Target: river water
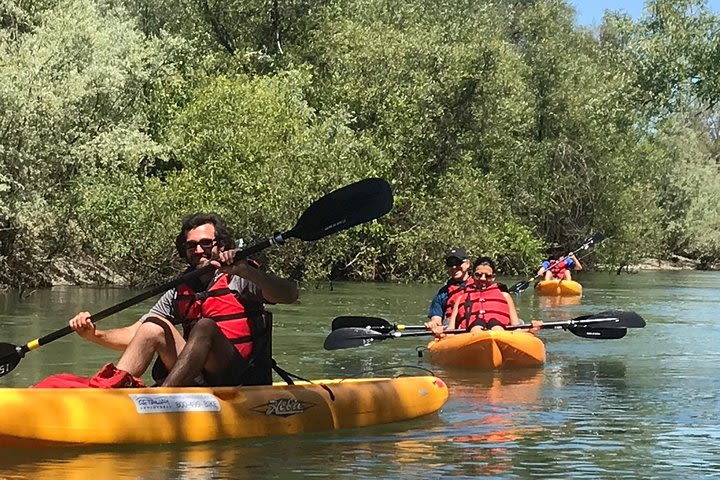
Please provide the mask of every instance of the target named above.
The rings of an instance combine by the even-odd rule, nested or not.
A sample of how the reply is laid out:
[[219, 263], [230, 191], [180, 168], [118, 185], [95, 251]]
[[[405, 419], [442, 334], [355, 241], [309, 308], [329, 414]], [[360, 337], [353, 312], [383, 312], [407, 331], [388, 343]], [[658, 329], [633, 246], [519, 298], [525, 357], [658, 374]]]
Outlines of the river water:
[[[427, 344], [423, 337], [392, 339], [361, 349], [325, 351], [321, 348], [333, 317], [341, 315], [382, 316], [395, 323], [420, 324], [437, 286], [345, 283], [304, 284], [299, 303], [275, 307], [274, 350], [280, 366], [307, 378], [331, 378], [373, 373], [377, 376], [420, 372], [417, 367], [429, 368], [449, 384], [451, 398], [438, 414], [408, 422], [338, 432], [179, 446], [49, 450], [25, 452], [0, 450], [0, 479], [148, 479], [323, 478], [632, 478], [720, 478], [720, 373], [720, 321], [720, 272], [646, 272], [631, 274], [583, 273], [578, 277], [585, 289], [579, 302], [559, 304], [535, 296], [531, 288], [516, 298], [521, 318], [555, 321], [614, 308], [637, 311], [649, 324], [618, 340], [585, 340], [565, 331], [543, 330], [540, 334], [547, 346], [547, 362], [541, 369], [489, 372], [442, 369], [417, 356], [417, 348]], [[80, 310], [98, 311], [139, 293], [121, 289], [56, 288], [36, 292], [23, 300], [11, 293], [0, 294], [0, 341], [21, 344], [64, 326], [67, 319]], [[116, 360], [117, 354], [69, 335], [28, 354], [12, 373], [0, 379], [0, 386], [28, 386], [51, 374], [62, 372], [91, 375], [104, 363]], [[132, 322], [153, 303], [149, 301], [103, 320], [100, 326], [110, 328]], [[521, 279], [505, 278], [508, 285]]]

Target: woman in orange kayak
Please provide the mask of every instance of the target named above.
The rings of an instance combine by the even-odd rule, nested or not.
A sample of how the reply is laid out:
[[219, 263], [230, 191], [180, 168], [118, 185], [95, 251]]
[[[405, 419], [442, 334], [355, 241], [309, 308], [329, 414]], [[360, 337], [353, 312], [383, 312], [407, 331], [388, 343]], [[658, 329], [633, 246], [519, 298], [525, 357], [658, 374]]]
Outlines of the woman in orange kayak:
[[[504, 329], [508, 326], [522, 324], [517, 313], [515, 305], [511, 295], [502, 289], [499, 284], [495, 282], [495, 263], [488, 257], [479, 257], [474, 261], [472, 278], [465, 287], [463, 295], [455, 304], [449, 322], [448, 329], [464, 329], [469, 332], [496, 329]], [[537, 333], [542, 322], [533, 321], [533, 333]], [[438, 329], [432, 329], [436, 334], [441, 333]]]

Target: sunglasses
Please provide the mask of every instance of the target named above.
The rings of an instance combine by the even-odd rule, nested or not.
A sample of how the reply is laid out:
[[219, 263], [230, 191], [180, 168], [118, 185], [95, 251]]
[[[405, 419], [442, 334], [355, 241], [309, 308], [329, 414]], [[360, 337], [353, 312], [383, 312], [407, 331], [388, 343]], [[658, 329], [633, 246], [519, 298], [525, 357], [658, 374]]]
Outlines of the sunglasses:
[[473, 277], [476, 279], [481, 279], [484, 277], [487, 279], [491, 279], [495, 278], [495, 274], [491, 274], [475, 272], [474, 274], [473, 272]]
[[464, 261], [456, 257], [450, 257], [445, 260], [446, 267], [459, 267], [463, 262]]
[[198, 241], [186, 241], [185, 246], [186, 250], [190, 250], [195, 251], [198, 245], [204, 250], [212, 248], [216, 243], [215, 239], [202, 239]]

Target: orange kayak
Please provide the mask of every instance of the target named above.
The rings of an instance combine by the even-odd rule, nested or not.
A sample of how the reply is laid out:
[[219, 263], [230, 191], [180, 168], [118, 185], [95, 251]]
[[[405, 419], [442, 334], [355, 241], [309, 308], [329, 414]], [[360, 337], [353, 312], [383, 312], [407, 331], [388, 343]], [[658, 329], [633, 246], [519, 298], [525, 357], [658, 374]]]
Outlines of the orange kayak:
[[542, 341], [531, 333], [519, 331], [489, 330], [480, 332], [451, 335], [430, 342], [428, 349], [431, 362], [446, 366], [463, 367], [483, 369], [528, 367], [540, 365], [545, 362], [545, 347]]
[[549, 296], [553, 295], [564, 296], [578, 296], [582, 294], [582, 285], [576, 281], [570, 280], [544, 280], [535, 284], [535, 290], [538, 295], [542, 295]]
[[36, 389], [30, 388], [0, 388], [0, 448], [38, 448], [100, 445], [184, 443], [317, 432], [390, 423], [408, 420], [433, 413], [440, 409], [448, 398], [448, 389], [443, 381], [432, 376], [319, 380], [288, 385], [279, 383], [269, 386], [223, 387], [107, 389], [83, 388]]

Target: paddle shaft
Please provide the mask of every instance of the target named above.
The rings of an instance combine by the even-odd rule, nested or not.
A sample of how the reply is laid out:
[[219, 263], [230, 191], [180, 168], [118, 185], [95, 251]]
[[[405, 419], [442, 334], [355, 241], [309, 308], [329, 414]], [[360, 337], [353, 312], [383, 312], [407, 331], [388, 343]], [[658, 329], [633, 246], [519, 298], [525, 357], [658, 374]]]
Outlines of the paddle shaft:
[[[621, 319], [613, 318], [601, 318], [597, 319], [573, 320], [566, 321], [550, 322], [543, 323], [539, 328], [544, 329], [559, 328], [586, 325], [590, 325], [598, 323], [607, 323], [618, 322], [619, 326], [615, 327], [608, 325], [604, 325], [600, 328], [606, 329], [619, 328], [627, 328], [619, 324]], [[403, 333], [399, 332], [395, 335], [392, 332], [388, 335], [396, 336], [400, 336], [404, 337], [409, 336], [418, 336], [432, 334], [432, 332], [417, 332], [413, 331], [411, 332]], [[533, 329], [533, 324], [522, 324], [520, 325], [511, 325], [503, 327], [506, 330]], [[452, 330], [446, 330], [442, 333], [452, 334], [465, 333], [469, 330], [461, 329], [454, 329]], [[421, 326], [417, 326], [416, 329], [425, 328]]]
[[[401, 332], [397, 331], [387, 333], [388, 338], [395, 337], [393, 338], [406, 337], [410, 337], [423, 336], [434, 335], [434, 333], [430, 331], [421, 331]], [[467, 333], [467, 330], [463, 329], [455, 329], [451, 330], [446, 330], [442, 333], [449, 334], [456, 334]]]
[[[540, 326], [541, 329], [558, 328], [586, 325], [591, 325], [597, 323], [610, 323], [617, 322], [619, 326], [615, 327], [611, 325], [604, 325], [600, 328], [606, 329], [619, 328], [628, 328], [620, 323], [620, 319], [616, 318], [599, 318], [597, 319], [571, 320], [567, 321], [545, 322]], [[503, 328], [507, 330], [528, 329], [534, 328], [532, 324], [523, 324], [521, 325], [511, 325]]]

